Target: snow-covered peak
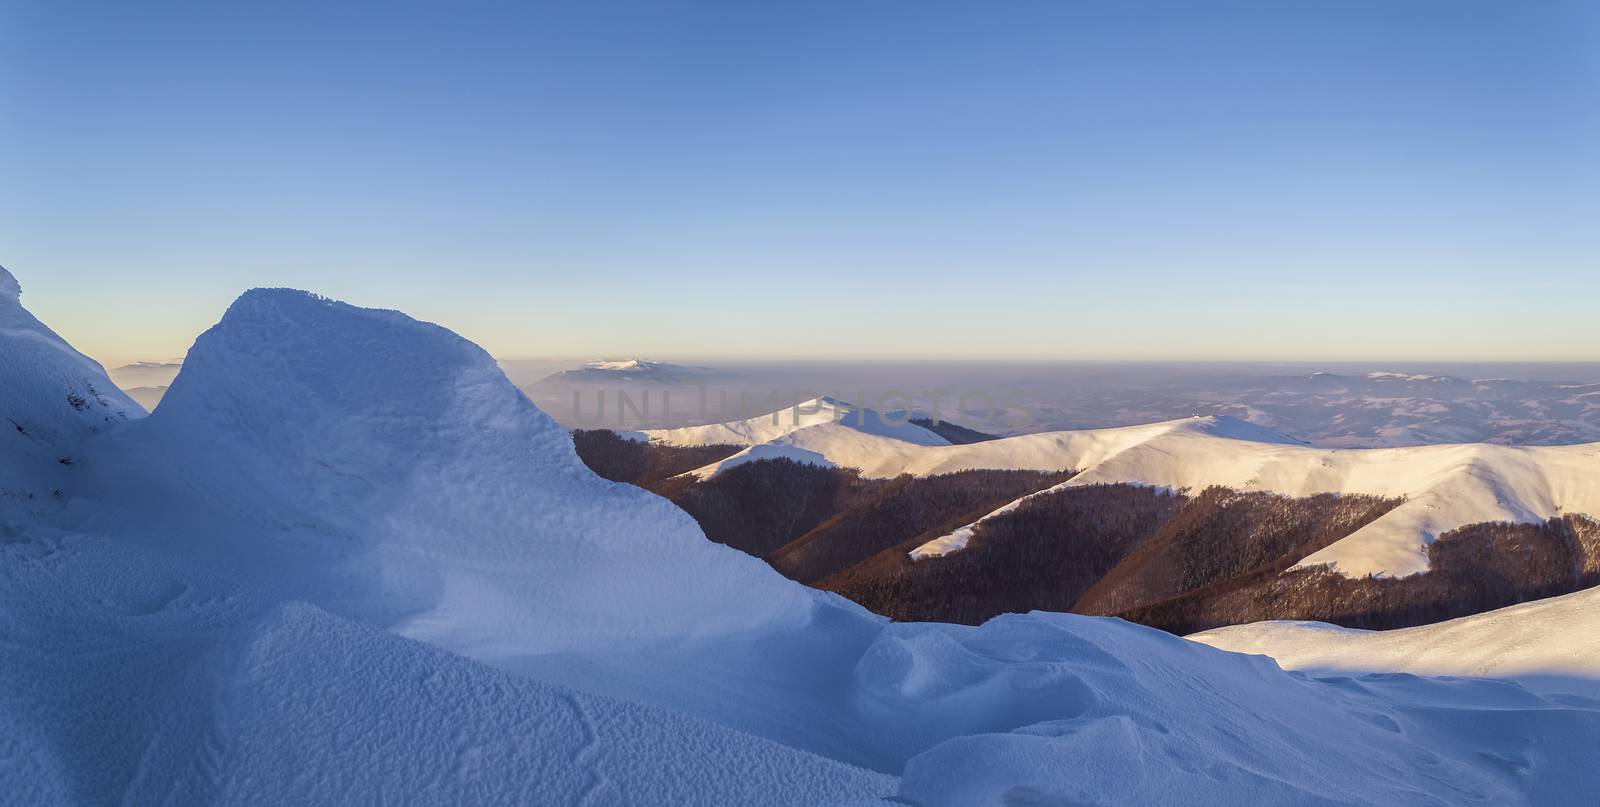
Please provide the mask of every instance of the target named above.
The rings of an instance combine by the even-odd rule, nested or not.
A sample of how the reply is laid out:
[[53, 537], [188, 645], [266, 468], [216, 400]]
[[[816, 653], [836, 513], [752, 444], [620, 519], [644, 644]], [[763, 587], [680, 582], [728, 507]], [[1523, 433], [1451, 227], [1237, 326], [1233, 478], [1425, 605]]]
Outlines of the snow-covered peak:
[[577, 459], [569, 434], [517, 390], [486, 351], [448, 330], [387, 310], [365, 309], [294, 290], [257, 290], [246, 293], [194, 345], [162, 406], [140, 431], [145, 456], [169, 456], [194, 490], [231, 512], [274, 514], [264, 522], [314, 526], [292, 546], [252, 518], [220, 533], [256, 552], [278, 553], [283, 564], [335, 569], [340, 581], [304, 597], [322, 607], [486, 660], [562, 648], [577, 642], [650, 639], [742, 630], [778, 619], [802, 619], [812, 594], [789, 585], [761, 561], [706, 540], [689, 515], [642, 489], [600, 480]]
[[1460, 380], [1447, 376], [1443, 376], [1423, 374], [1411, 374], [1388, 371], [1377, 371], [1366, 374], [1366, 378], [1375, 381], [1397, 381], [1421, 383], [1437, 383], [1456, 382]]
[[633, 371], [653, 369], [660, 367], [661, 363], [652, 361], [636, 359], [625, 359], [621, 360], [601, 360], [588, 362], [583, 366], [588, 369], [606, 371]]
[[948, 441], [929, 430], [899, 418], [888, 418], [869, 408], [854, 405], [831, 396], [824, 395], [753, 417], [702, 426], [649, 430], [639, 433], [653, 442], [670, 445], [732, 445], [755, 446], [781, 439], [800, 431], [822, 426], [832, 426], [850, 433], [879, 436], [918, 446], [945, 446]]
[[549, 377], [546, 381], [565, 381], [587, 383], [610, 384], [620, 382], [639, 382], [669, 384], [690, 383], [723, 377], [728, 374], [713, 368], [675, 364], [668, 362], [635, 358], [590, 361], [576, 368], [562, 370]]
[[16, 514], [9, 510], [13, 503], [21, 510], [46, 511], [67, 501], [87, 459], [80, 446], [88, 437], [144, 415], [144, 410], [116, 388], [99, 364], [78, 352], [24, 308], [20, 301], [20, 285], [8, 271], [0, 268], [0, 502], [7, 506], [1, 522]]
[[20, 284], [12, 274], [2, 266], [0, 266], [0, 300], [9, 298], [14, 301], [20, 297], [21, 291]]

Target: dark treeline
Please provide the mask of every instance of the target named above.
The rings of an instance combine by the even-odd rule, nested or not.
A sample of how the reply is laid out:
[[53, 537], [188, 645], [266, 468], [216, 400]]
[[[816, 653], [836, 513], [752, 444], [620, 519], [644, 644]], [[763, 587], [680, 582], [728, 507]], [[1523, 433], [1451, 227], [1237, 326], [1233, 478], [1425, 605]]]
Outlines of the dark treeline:
[[1274, 619], [1318, 620], [1351, 627], [1383, 629], [1425, 624], [1600, 585], [1600, 522], [1572, 515], [1539, 524], [1477, 524], [1447, 533], [1429, 546], [1430, 571], [1404, 578], [1347, 578], [1325, 568], [1290, 569], [1295, 562], [1353, 533], [1401, 502], [1369, 496], [1328, 494], [1298, 498], [1212, 487], [1193, 495], [1128, 484], [1092, 485], [1042, 493], [979, 525], [965, 550], [939, 558], [911, 561], [909, 551], [1028, 494], [1045, 490], [1071, 477], [1069, 472], [970, 471], [934, 476], [867, 480], [854, 470], [822, 467], [781, 459], [743, 463], [705, 481], [679, 475], [737, 453], [736, 446], [672, 447], [627, 440], [605, 431], [574, 432], [579, 454], [600, 476], [641, 485], [668, 497], [695, 518], [709, 538], [762, 558], [790, 578], [837, 592], [893, 619], [978, 624], [1001, 613], [1043, 610], [1117, 616], [1180, 634], [1233, 624]]
[[898, 546], [823, 581], [821, 587], [838, 592], [879, 613], [901, 621], [936, 621], [978, 624], [1000, 613], [1036, 610], [1067, 611], [1087, 589], [1181, 509], [1184, 498], [1152, 488], [1123, 485], [1093, 485], [1036, 496], [1011, 511], [982, 523], [964, 550], [939, 558], [912, 560], [906, 555], [917, 543]]
[[902, 476], [889, 481], [871, 498], [841, 512], [792, 541], [768, 559], [784, 575], [809, 584], [856, 565], [881, 551], [910, 542], [914, 545], [961, 527], [1016, 499], [1067, 480], [1072, 474], [1065, 472], [1051, 474], [1025, 471], [974, 470], [924, 477]]
[[1210, 487], [1187, 501], [1177, 514], [1088, 591], [1073, 607], [1079, 613], [1113, 615], [1255, 572], [1282, 571], [1303, 558], [1351, 534], [1396, 507], [1401, 501], [1368, 496], [1326, 494], [1297, 498], [1258, 492], [1244, 493], [1221, 487]]
[[1600, 585], [1600, 521], [1571, 514], [1539, 524], [1484, 523], [1468, 526], [1441, 536], [1427, 548], [1431, 567], [1426, 573], [1401, 578], [1345, 577], [1324, 568], [1295, 569], [1277, 574], [1257, 574], [1123, 614], [1127, 618], [1181, 634], [1222, 626], [1269, 619], [1317, 620], [1355, 628], [1388, 629], [1428, 624]]
[[695, 519], [709, 538], [764, 559], [841, 511], [850, 509], [873, 498], [889, 481], [864, 479], [857, 472], [817, 466], [780, 458], [739, 464], [701, 482], [667, 495]]
[[576, 430], [571, 433], [579, 458], [601, 478], [656, 489], [672, 477], [726, 458], [742, 450], [739, 446], [721, 445], [682, 447], [652, 444], [641, 440], [626, 439], [609, 430]]
[[601, 477], [635, 484], [666, 496], [695, 518], [710, 539], [766, 559], [787, 576], [810, 584], [885, 549], [929, 533], [956, 529], [1013, 500], [1067, 480], [1071, 473], [978, 470], [924, 477], [903, 476], [892, 479], [866, 479], [854, 470], [821, 467], [780, 458], [739, 464], [703, 481], [678, 475], [738, 453], [738, 446], [676, 447], [625, 439], [608, 430], [577, 431], [572, 434], [580, 458]]

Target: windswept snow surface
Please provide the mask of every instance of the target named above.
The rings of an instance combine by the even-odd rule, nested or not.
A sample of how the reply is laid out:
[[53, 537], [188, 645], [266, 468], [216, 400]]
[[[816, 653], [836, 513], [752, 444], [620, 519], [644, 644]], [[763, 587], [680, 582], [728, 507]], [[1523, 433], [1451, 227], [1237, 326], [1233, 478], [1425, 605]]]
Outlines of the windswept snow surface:
[[1516, 680], [1534, 691], [1600, 696], [1600, 589], [1591, 589], [1567, 595], [1523, 604], [1436, 624], [1392, 631], [1363, 631], [1314, 622], [1268, 622], [1222, 628], [1193, 635], [1188, 638], [1230, 651], [1268, 655], [1286, 668], [1323, 674], [1402, 673], [1435, 676], [1455, 676]]
[[[783, 619], [805, 605], [807, 597], [753, 557], [707, 542], [693, 520], [669, 502], [634, 487], [599, 480], [576, 458], [568, 433], [526, 400], [482, 349], [452, 333], [394, 312], [363, 309], [293, 291], [259, 290], [246, 293], [193, 348], [161, 408], [126, 439], [137, 458], [160, 456], [176, 459], [175, 475], [217, 505], [257, 509], [263, 493], [294, 514], [275, 514], [271, 528], [240, 530], [231, 541], [300, 562], [315, 551], [339, 579], [334, 610], [484, 659], [506, 652], [555, 649], [576, 642], [659, 639], [738, 632]], [[150, 514], [175, 534], [191, 534], [206, 527], [183, 514]], [[405, 374], [375, 356], [406, 363]], [[176, 494], [150, 493], [148, 502]]]
[[[811, 427], [828, 426], [830, 435], [860, 435], [890, 439], [916, 446], [948, 446], [948, 441], [933, 432], [902, 419], [889, 419], [872, 409], [856, 406], [828, 396], [822, 396], [753, 418], [709, 425], [644, 431], [638, 433], [652, 442], [678, 446], [723, 445], [757, 446], [770, 443]], [[718, 467], [727, 467], [751, 459], [741, 454], [723, 461]]]
[[[1426, 545], [1443, 533], [1469, 524], [1494, 521], [1533, 522], [1568, 513], [1600, 515], [1600, 444], [1528, 447], [1481, 444], [1439, 445], [1389, 449], [1332, 449], [1312, 447], [1245, 421], [1215, 415], [1123, 428], [1031, 434], [966, 445], [930, 446], [826, 423], [798, 428], [691, 473], [704, 479], [744, 462], [776, 456], [859, 470], [867, 477], [888, 478], [902, 474], [927, 475], [974, 469], [1077, 470], [1081, 473], [1049, 491], [1103, 483], [1130, 483], [1197, 490], [1214, 485], [1293, 496], [1343, 492], [1405, 499], [1404, 503], [1355, 533], [1300, 561], [1301, 565], [1330, 564], [1343, 574], [1402, 576], [1427, 571]], [[930, 557], [960, 550], [973, 533], [971, 525], [914, 550], [913, 557]]]
[[874, 692], [893, 691], [905, 700], [940, 703], [953, 715], [1012, 706], [1019, 726], [1007, 732], [963, 733], [909, 760], [898, 794], [902, 800], [921, 805], [1207, 804], [1346, 805], [1574, 804], [1593, 799], [1587, 788], [1600, 774], [1566, 775], [1566, 767], [1593, 768], [1600, 701], [1574, 698], [1553, 702], [1513, 684], [1487, 681], [1435, 682], [1403, 675], [1313, 679], [1283, 672], [1267, 658], [1206, 652], [1192, 643], [1117, 620], [1033, 614], [1001, 617], [962, 636], [922, 628], [916, 642], [893, 647]]
[[[1539, 696], [1511, 683], [1390, 677], [1316, 679], [1115, 620], [1044, 614], [1006, 616], [981, 626], [890, 624], [842, 600], [783, 579], [757, 561], [706, 541], [689, 519], [653, 495], [598, 479], [580, 465], [565, 434], [511, 387], [481, 350], [439, 327], [286, 290], [247, 292], [197, 344], [157, 414], [97, 431], [63, 429], [81, 462], [58, 466], [64, 493], [57, 507], [33, 509], [5, 499], [0, 542], [0, 804], [871, 804], [973, 805], [1103, 803], [1554, 804], [1586, 798], [1599, 787], [1600, 702]], [[0, 409], [27, 422], [77, 423], [46, 390], [85, 367], [76, 354], [54, 347], [8, 369]], [[40, 341], [36, 328], [0, 332], [0, 357]]]

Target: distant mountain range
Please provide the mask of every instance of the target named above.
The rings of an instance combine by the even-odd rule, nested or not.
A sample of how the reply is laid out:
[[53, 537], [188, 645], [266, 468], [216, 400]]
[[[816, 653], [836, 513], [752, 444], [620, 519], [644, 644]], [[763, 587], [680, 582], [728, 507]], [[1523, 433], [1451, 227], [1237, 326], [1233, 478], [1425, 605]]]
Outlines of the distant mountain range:
[[182, 358], [162, 361], [139, 361], [109, 370], [108, 375], [115, 384], [148, 411], [153, 411], [165, 395], [167, 390], [182, 368]]
[[[1179, 631], [1260, 619], [1323, 618], [1360, 626], [1390, 626], [1442, 619], [1600, 583], [1600, 501], [1600, 444], [1535, 447], [1470, 444], [1378, 449], [1324, 449], [1232, 417], [1207, 416], [1115, 429], [1051, 432], [956, 444], [910, 422], [888, 428], [879, 414], [831, 400], [730, 424], [613, 436], [589, 432], [579, 442], [580, 453], [599, 473], [660, 491], [697, 517], [708, 535], [764, 558], [790, 577], [846, 594], [881, 612], [905, 618], [979, 622], [1005, 610], [1062, 610], [1114, 614]], [[1444, 378], [1406, 383], [1456, 383]]]
[[693, 383], [702, 380], [728, 377], [730, 373], [712, 368], [674, 364], [666, 362], [631, 358], [615, 360], [598, 360], [589, 362], [580, 367], [558, 371], [544, 380], [544, 383], [577, 382], [605, 384], [623, 382], [634, 383], [675, 384]]
[[1293, 375], [1219, 375], [1164, 384], [1072, 390], [1042, 398], [1028, 416], [1024, 431], [1098, 427], [1110, 423], [1142, 423], [1198, 414], [1238, 417], [1320, 446], [1356, 448], [1476, 442], [1516, 445], [1553, 445], [1600, 441], [1600, 384], [1507, 379], [1467, 379], [1445, 375], [1376, 371], [1363, 374], [1312, 373]]

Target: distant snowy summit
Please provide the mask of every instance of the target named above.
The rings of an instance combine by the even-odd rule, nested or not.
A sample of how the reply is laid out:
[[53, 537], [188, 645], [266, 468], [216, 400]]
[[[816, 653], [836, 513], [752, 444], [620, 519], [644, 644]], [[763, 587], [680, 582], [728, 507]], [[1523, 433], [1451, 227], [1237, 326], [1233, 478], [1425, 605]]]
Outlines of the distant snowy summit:
[[731, 373], [713, 368], [676, 364], [660, 361], [632, 358], [591, 361], [577, 368], [559, 371], [548, 378], [546, 382], [615, 383], [619, 382], [638, 383], [683, 384], [729, 377]]
[[[902, 417], [886, 416], [870, 408], [858, 406], [831, 396], [821, 396], [753, 417], [709, 425], [647, 430], [630, 435], [644, 437], [654, 443], [678, 446], [730, 445], [756, 447], [766, 446], [797, 432], [818, 427], [834, 427], [848, 434], [859, 434], [885, 438], [919, 446], [940, 446], [950, 444], [945, 438]], [[759, 458], [772, 458], [778, 454], [769, 453], [759, 456], [742, 453], [719, 464], [719, 469]], [[805, 460], [818, 464], [828, 464], [808, 455]]]
[[152, 361], [138, 361], [109, 370], [110, 377], [117, 385], [125, 390], [141, 387], [165, 387], [170, 385], [182, 368], [183, 358], [175, 358], [166, 360]]
[[165, 395], [167, 390], [182, 369], [184, 359], [180, 358], [153, 361], [141, 360], [108, 371], [109, 378], [131, 398], [148, 410], [154, 410]]

